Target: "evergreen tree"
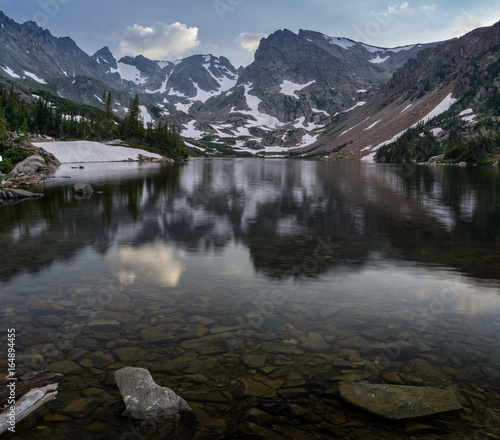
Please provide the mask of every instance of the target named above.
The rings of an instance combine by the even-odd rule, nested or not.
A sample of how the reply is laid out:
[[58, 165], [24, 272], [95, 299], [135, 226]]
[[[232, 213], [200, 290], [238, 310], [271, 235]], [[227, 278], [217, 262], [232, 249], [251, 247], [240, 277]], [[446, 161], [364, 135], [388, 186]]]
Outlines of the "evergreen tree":
[[139, 99], [137, 93], [136, 94], [134, 100], [130, 104], [129, 109], [123, 123], [124, 125], [124, 134], [127, 139], [139, 141], [143, 136], [143, 132], [142, 121], [140, 117]]
[[23, 143], [27, 143], [29, 140], [29, 130], [27, 118], [25, 117], [22, 125], [19, 130], [20, 130], [20, 135], [23, 142]]
[[5, 141], [7, 138], [7, 121], [5, 117], [5, 113], [3, 109], [0, 112], [0, 141]]
[[109, 92], [106, 97], [106, 93], [105, 91], [103, 96], [104, 108], [104, 113], [103, 134], [104, 140], [108, 140], [113, 138], [114, 127], [113, 106], [112, 94]]

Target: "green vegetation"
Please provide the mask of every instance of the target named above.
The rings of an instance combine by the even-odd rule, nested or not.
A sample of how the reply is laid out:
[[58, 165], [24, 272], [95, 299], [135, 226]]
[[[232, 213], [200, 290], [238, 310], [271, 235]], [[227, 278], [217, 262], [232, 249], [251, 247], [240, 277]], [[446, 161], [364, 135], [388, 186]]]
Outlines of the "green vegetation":
[[[188, 152], [176, 127], [169, 127], [165, 121], [154, 128], [151, 124], [145, 129], [141, 116], [138, 95], [130, 102], [128, 115], [122, 120], [113, 115], [113, 98], [111, 92], [103, 94], [103, 109], [75, 103], [46, 91], [31, 91], [32, 99], [27, 91], [14, 86], [0, 83], [0, 154], [3, 158], [0, 171], [5, 172], [11, 171], [12, 165], [32, 154], [21, 147], [29, 140], [29, 132], [61, 139], [82, 139], [96, 141], [105, 141], [119, 137], [123, 140], [178, 160], [187, 158]], [[18, 136], [13, 139], [7, 133], [17, 132]]]
[[381, 147], [377, 152], [375, 157], [378, 162], [398, 163], [415, 162], [425, 162], [431, 157], [442, 153], [439, 143], [430, 131], [424, 128], [423, 124], [420, 124], [415, 127], [409, 129], [400, 136], [395, 142]]
[[480, 134], [470, 138], [466, 138], [459, 130], [450, 132], [450, 134], [447, 142], [448, 146], [444, 157], [444, 161], [454, 162], [481, 163], [486, 162], [488, 157], [493, 153], [500, 151], [500, 131], [489, 135]]

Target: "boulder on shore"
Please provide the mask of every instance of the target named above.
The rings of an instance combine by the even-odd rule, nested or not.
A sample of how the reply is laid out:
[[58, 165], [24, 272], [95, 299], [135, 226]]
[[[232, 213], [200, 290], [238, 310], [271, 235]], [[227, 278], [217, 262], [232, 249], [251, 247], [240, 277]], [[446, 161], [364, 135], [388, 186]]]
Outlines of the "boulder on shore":
[[129, 367], [125, 367], [115, 372], [115, 379], [127, 409], [121, 415], [139, 420], [154, 419], [172, 415], [191, 410], [187, 402], [170, 389], [165, 387], [161, 387], [155, 383], [149, 371], [143, 368]]
[[429, 387], [407, 386], [379, 384], [340, 382], [339, 389], [341, 397], [351, 404], [388, 420], [412, 420], [455, 412], [463, 408], [451, 390]]
[[15, 176], [24, 173], [37, 173], [46, 172], [48, 168], [47, 164], [44, 158], [38, 155], [33, 155], [18, 163], [10, 173], [11, 175]]

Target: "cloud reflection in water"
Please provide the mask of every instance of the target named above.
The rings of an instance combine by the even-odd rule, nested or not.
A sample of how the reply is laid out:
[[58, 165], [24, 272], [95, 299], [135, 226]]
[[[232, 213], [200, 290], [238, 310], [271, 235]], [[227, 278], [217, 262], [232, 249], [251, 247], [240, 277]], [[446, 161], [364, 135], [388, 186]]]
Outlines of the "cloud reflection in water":
[[173, 287], [178, 285], [184, 267], [178, 258], [178, 252], [171, 246], [165, 243], [156, 242], [137, 246], [123, 245], [113, 249], [108, 252], [106, 259], [110, 267], [123, 284], [132, 284], [139, 278], [155, 281], [164, 286]]

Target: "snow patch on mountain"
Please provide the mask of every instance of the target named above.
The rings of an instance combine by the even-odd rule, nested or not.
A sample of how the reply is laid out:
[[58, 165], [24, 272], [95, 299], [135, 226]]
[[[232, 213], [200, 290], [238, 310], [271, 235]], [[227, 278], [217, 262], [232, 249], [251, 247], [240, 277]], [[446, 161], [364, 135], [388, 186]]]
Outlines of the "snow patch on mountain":
[[364, 129], [366, 131], [371, 129], [379, 123], [382, 119], [379, 119], [368, 127]]
[[267, 114], [259, 112], [258, 106], [263, 101], [256, 96], [249, 93], [253, 89], [253, 84], [246, 84], [242, 85], [246, 91], [244, 92], [247, 105], [251, 110], [239, 110], [237, 113], [246, 114], [254, 118], [254, 121], [248, 121], [248, 124], [251, 126], [274, 128], [282, 125], [280, 121], [276, 118]]
[[366, 101], [360, 101], [358, 102], [352, 107], [344, 111], [346, 113], [353, 110], [354, 109], [360, 106], [362, 106], [366, 104]]
[[377, 57], [373, 59], [368, 60], [372, 63], [378, 64], [384, 62], [390, 58], [390, 56], [387, 56], [383, 58], [378, 54], [377, 53]]
[[452, 93], [450, 93], [430, 112], [423, 118], [418, 122], [411, 127], [415, 127], [420, 123], [424, 124], [435, 117], [443, 113], [449, 109], [458, 99], [452, 98]]
[[24, 74], [32, 79], [37, 82], [43, 84], [47, 84], [47, 82], [43, 79], [39, 78], [38, 76], [33, 73], [26, 71], [24, 71]]
[[3, 70], [10, 76], [14, 78], [22, 78], [14, 72], [13, 71], [13, 70], [8, 67], [2, 67]]
[[143, 120], [144, 128], [148, 128], [147, 127], [149, 123], [153, 123], [153, 119], [149, 112], [148, 112], [146, 107], [144, 105], [140, 105], [139, 108], [141, 112], [142, 120]]
[[110, 73], [119, 73], [120, 77], [124, 80], [133, 82], [138, 85], [143, 85], [146, 81], [146, 79], [142, 77], [141, 73], [137, 67], [121, 62], [117, 62], [117, 69], [110, 68]]
[[298, 84], [288, 80], [284, 80], [283, 84], [280, 85], [280, 93], [289, 96], [293, 98], [297, 98], [296, 92], [300, 91], [316, 82], [316, 80], [313, 80], [305, 84]]
[[406, 50], [410, 50], [414, 48], [416, 46], [414, 45], [407, 45], [409, 46], [404, 46], [395, 48], [387, 49], [385, 50], [387, 51], [396, 53], [399, 52]]
[[204, 136], [203, 132], [195, 128], [195, 126], [194, 126], [196, 122], [197, 121], [193, 120], [186, 124], [186, 126], [182, 131], [182, 136], [185, 137], [193, 139], [200, 139]]
[[335, 37], [331, 37], [326, 35], [322, 35], [330, 44], [339, 46], [345, 49], [347, 49], [355, 45], [355, 42], [351, 40], [345, 38]]

